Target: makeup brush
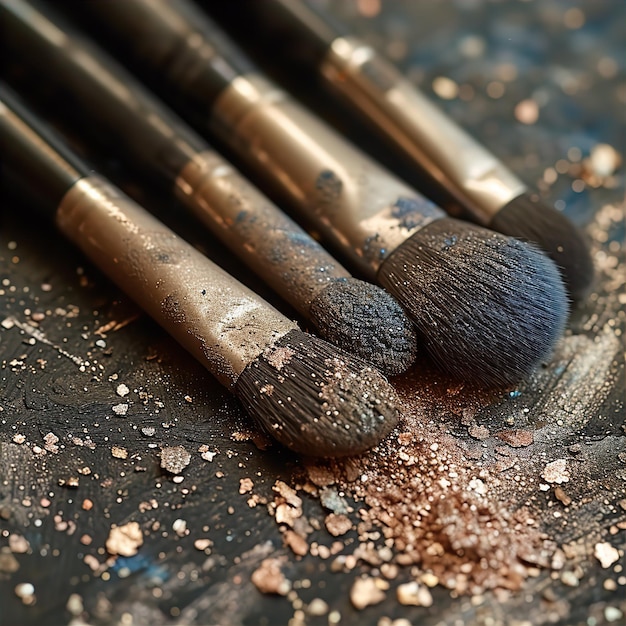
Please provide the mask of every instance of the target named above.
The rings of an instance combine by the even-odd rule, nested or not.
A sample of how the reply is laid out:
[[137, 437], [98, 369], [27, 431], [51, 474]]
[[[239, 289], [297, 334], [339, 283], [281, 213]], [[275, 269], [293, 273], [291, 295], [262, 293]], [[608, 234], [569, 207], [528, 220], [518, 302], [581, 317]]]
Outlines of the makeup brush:
[[40, 211], [54, 220], [61, 231], [225, 385], [233, 391], [259, 427], [291, 449], [307, 455], [338, 456], [362, 452], [378, 443], [398, 421], [395, 391], [375, 368], [315, 337], [299, 330], [297, 325], [206, 258], [99, 175], [95, 174], [33, 118], [11, 92], [0, 85], [0, 159], [3, 171], [38, 193]]
[[255, 34], [282, 59], [286, 53], [298, 60], [297, 71], [305, 67], [314, 70], [327, 88], [348, 106], [350, 113], [357, 111], [415, 167], [425, 176], [441, 197], [446, 197], [475, 221], [491, 229], [535, 243], [549, 255], [559, 267], [572, 297], [579, 299], [587, 292], [593, 278], [594, 270], [588, 248], [581, 233], [567, 217], [545, 202], [496, 157], [459, 126], [404, 77], [397, 68], [370, 45], [350, 34], [348, 29], [312, 0], [266, 0], [262, 2], [240, 0], [229, 3], [204, 3], [209, 11], [234, 11], [233, 20], [255, 22]]
[[448, 218], [445, 213], [334, 132], [253, 68], [251, 63], [200, 9], [186, 1], [127, 0], [120, 2], [84, 2], [79, 5], [92, 16], [90, 32], [101, 40], [206, 134], [221, 138], [255, 174], [258, 182], [279, 195], [301, 222], [309, 222], [367, 278], [384, 286], [406, 308], [431, 356], [444, 369], [460, 379], [507, 385], [519, 380], [549, 355], [566, 322], [568, 306], [564, 287], [555, 264], [532, 246], [474, 225]]
[[30, 81], [36, 83], [38, 105], [47, 98], [54, 103], [72, 129], [90, 137], [91, 141], [150, 179], [161, 183], [166, 192], [174, 195], [255, 272], [314, 326], [325, 339], [371, 363], [388, 375], [396, 375], [408, 369], [416, 358], [417, 342], [414, 326], [398, 303], [381, 287], [355, 278], [318, 243], [273, 204], [179, 118], [104, 52], [58, 23], [58, 16], [40, 12], [24, 3], [9, 1], [3, 3], [2, 18], [6, 35], [5, 46]]

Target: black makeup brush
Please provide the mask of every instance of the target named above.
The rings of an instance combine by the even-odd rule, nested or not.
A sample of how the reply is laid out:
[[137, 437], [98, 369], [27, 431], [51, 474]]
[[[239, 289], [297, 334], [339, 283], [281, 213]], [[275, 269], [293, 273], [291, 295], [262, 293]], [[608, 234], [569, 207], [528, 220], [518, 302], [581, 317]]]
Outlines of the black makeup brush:
[[311, 0], [234, 0], [228, 3], [202, 2], [208, 11], [232, 12], [231, 19], [255, 24], [255, 35], [279, 56], [298, 59], [297, 72], [304, 67], [312, 68], [332, 94], [338, 95], [352, 112], [357, 111], [386, 139], [399, 149], [409, 163], [425, 175], [440, 197], [446, 197], [475, 221], [489, 228], [536, 244], [548, 254], [559, 267], [572, 297], [580, 298], [588, 291], [594, 272], [591, 257], [582, 235], [566, 216], [544, 202], [495, 156], [457, 125], [404, 77], [397, 68], [370, 45], [350, 34], [347, 27], [325, 13], [318, 3]]
[[526, 375], [549, 354], [567, 319], [566, 294], [555, 264], [537, 250], [517, 240], [448, 217], [439, 209], [345, 141], [253, 68], [250, 62], [196, 6], [184, 1], [128, 0], [121, 2], [83, 2], [80, 6], [93, 15], [91, 32], [103, 41], [201, 130], [221, 138], [257, 175], [257, 181], [280, 195], [299, 220], [313, 222], [317, 230], [367, 276], [382, 285], [406, 307], [433, 359], [454, 376], [490, 384], [509, 384]]
[[0, 171], [38, 193], [40, 212], [53, 219], [60, 230], [237, 396], [259, 426], [289, 448], [306, 455], [339, 456], [362, 452], [378, 443], [397, 424], [396, 393], [376, 369], [319, 339], [301, 331], [292, 322], [189, 245], [107, 181], [94, 173], [34, 119], [12, 93], [0, 85]]
[[397, 302], [380, 287], [354, 278], [317, 242], [275, 206], [181, 120], [101, 50], [58, 21], [58, 17], [17, 2], [7, 2], [4, 12], [6, 47], [21, 70], [28, 69], [28, 80], [36, 85], [38, 104], [47, 98], [62, 112], [72, 128], [137, 170], [162, 184], [166, 192], [175, 195], [270, 286], [311, 322], [325, 339], [377, 366], [385, 374], [394, 375], [405, 371], [414, 362], [417, 342], [413, 325]]

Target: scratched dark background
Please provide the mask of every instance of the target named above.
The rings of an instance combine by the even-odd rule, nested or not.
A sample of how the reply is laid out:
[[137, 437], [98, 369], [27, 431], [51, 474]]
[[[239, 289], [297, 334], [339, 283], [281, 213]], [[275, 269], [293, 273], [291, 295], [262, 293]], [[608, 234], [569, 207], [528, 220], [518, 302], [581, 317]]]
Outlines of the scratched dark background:
[[[355, 31], [385, 50], [433, 99], [588, 233], [599, 278], [589, 297], [575, 309], [567, 333], [550, 364], [516, 391], [485, 405], [479, 417], [495, 432], [499, 424], [519, 423], [521, 411], [534, 417], [535, 439], [545, 461], [572, 456], [571, 446], [582, 446], [567, 488], [574, 501], [555, 519], [546, 507], [542, 529], [557, 542], [579, 542], [576, 585], [547, 568], [526, 581], [521, 591], [503, 597], [490, 591], [477, 603], [438, 587], [431, 590], [435, 602], [429, 608], [401, 606], [391, 591], [381, 603], [358, 612], [350, 603], [349, 591], [355, 577], [369, 568], [361, 565], [349, 572], [330, 572], [329, 563], [310, 555], [296, 558], [282, 542], [282, 536], [265, 506], [250, 508], [239, 491], [240, 478], [253, 478], [255, 492], [270, 498], [277, 478], [289, 484], [302, 460], [275, 447], [264, 450], [232, 434], [251, 429], [238, 402], [48, 225], [33, 220], [18, 199], [1, 196], [0, 270], [0, 624], [283, 624], [292, 623], [391, 624], [395, 618], [422, 624], [626, 624], [626, 457], [624, 407], [625, 210], [623, 161], [626, 151], [626, 6], [622, 0], [534, 1], [443, 0], [436, 2], [328, 2], [328, 9], [350, 22]], [[317, 596], [329, 605], [323, 616], [309, 615], [289, 598], [262, 594], [249, 582], [252, 571], [269, 555], [286, 557], [284, 570], [304, 605]], [[139, 521], [146, 541], [137, 554], [92, 571], [87, 554], [105, 564], [104, 545], [111, 525]], [[389, 165], [397, 165], [391, 153], [336, 110], [317, 90], [308, 94], [320, 112]], [[192, 221], [179, 216], [169, 222], [252, 286], [257, 283], [209, 237], [200, 236]], [[159, 449], [182, 444], [193, 456], [179, 483], [160, 467]], [[607, 540], [619, 553], [619, 560], [605, 568], [593, 554], [594, 543]], [[441, 419], [462, 444], [473, 441], [467, 431], [442, 412]], [[318, 498], [304, 498], [304, 513], [313, 519], [326, 515]], [[210, 555], [192, 546], [199, 536], [212, 540]], [[537, 492], [538, 469], [527, 463], [529, 485]], [[31, 583], [35, 594], [18, 598], [17, 585]], [[50, 431], [60, 440], [49, 450], [40, 452]], [[190, 534], [179, 536], [171, 525], [184, 519]], [[126, 416], [116, 416], [111, 407], [128, 403]], [[599, 143], [613, 146], [608, 166]], [[127, 459], [112, 456], [114, 445], [126, 449]], [[318, 532], [320, 542], [332, 540], [323, 527]], [[122, 398], [117, 391], [121, 382], [131, 390]], [[203, 444], [210, 453], [207, 461], [197, 451]], [[146, 203], [160, 204], [145, 190]]]

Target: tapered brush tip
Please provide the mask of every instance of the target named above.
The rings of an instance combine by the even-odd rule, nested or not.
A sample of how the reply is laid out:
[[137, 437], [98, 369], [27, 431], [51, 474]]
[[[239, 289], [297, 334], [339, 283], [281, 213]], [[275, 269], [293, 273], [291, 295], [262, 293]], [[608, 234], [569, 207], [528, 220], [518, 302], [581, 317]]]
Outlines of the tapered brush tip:
[[486, 385], [507, 385], [518, 381], [530, 373], [541, 361], [549, 356], [567, 321], [568, 303], [565, 289], [556, 265], [544, 254], [532, 246], [520, 241], [465, 222], [444, 218], [430, 223], [397, 248], [384, 262], [378, 273], [379, 282], [405, 306], [431, 356], [443, 369], [458, 378], [477, 381]]
[[413, 363], [416, 357], [417, 343], [415, 328], [400, 305], [395, 301], [391, 295], [380, 287], [354, 278], [345, 278], [331, 282], [316, 296], [310, 308], [311, 320], [322, 337], [351, 354], [355, 355], [372, 364], [386, 375], [397, 375], [407, 370]]
[[291, 330], [244, 369], [235, 385], [235, 392], [258, 425], [285, 446], [299, 453], [312, 456], [335, 457], [362, 453], [380, 442], [398, 422], [398, 398], [393, 388], [378, 370], [321, 339], [298, 330]]
[[570, 295], [574, 300], [580, 300], [588, 291], [594, 279], [594, 269], [588, 246], [580, 230], [564, 215], [544, 202], [535, 199], [529, 194], [522, 194], [503, 207], [492, 219], [489, 228], [537, 245], [550, 256], [559, 268]]

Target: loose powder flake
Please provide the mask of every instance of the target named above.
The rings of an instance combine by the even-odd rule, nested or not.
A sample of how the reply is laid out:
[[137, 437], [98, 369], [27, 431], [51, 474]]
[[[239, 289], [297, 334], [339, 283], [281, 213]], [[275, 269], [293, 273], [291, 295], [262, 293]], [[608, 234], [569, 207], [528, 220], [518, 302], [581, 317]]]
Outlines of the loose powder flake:
[[121, 526], [112, 526], [108, 537], [105, 544], [106, 549], [111, 555], [129, 557], [135, 555], [138, 551], [139, 547], [143, 544], [143, 537], [141, 529], [137, 522], [130, 522]]
[[191, 454], [182, 446], [164, 447], [161, 452], [161, 467], [169, 472], [173, 474], [180, 474], [189, 464], [191, 460]]

